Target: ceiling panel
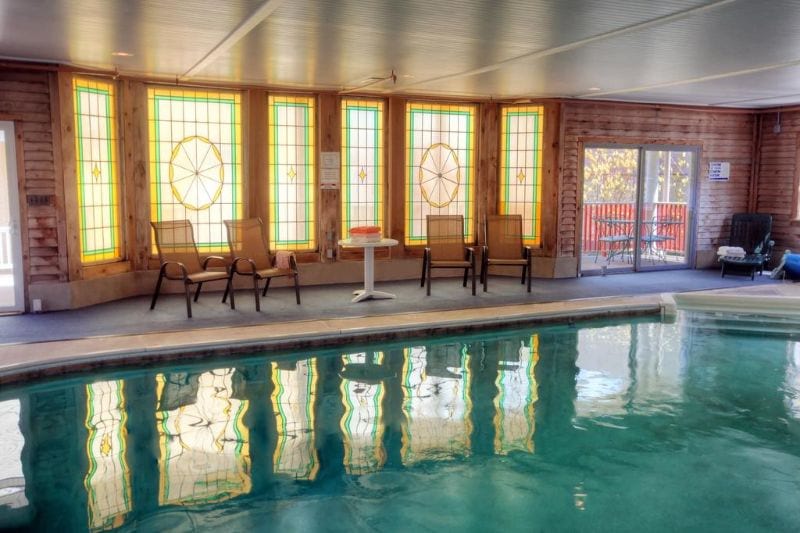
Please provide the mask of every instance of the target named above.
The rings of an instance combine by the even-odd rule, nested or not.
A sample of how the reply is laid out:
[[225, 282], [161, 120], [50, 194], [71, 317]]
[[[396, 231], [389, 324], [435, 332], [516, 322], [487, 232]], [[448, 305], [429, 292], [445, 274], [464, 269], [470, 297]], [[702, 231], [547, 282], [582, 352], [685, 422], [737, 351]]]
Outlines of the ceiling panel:
[[[0, 0], [0, 57], [59, 62], [101, 69], [118, 69], [119, 73], [241, 84], [329, 90], [353, 89], [371, 83], [360, 92], [507, 98], [569, 97], [742, 106], [799, 103], [800, 11], [797, 0], [607, 0], [601, 1], [571, 0], [235, 0]], [[397, 83], [373, 81], [395, 71]], [[111, 56], [118, 51], [133, 53], [132, 57]], [[268, 13], [265, 19], [250, 16]], [[207, 61], [195, 66], [215, 50]]]

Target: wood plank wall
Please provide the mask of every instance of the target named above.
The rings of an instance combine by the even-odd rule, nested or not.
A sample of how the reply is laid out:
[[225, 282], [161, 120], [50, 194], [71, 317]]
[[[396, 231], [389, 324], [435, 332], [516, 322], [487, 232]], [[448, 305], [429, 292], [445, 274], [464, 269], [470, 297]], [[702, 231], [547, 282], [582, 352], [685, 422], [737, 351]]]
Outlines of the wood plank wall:
[[[57, 107], [51, 105], [53, 92], [57, 81], [55, 72], [44, 70], [12, 70], [0, 69], [0, 120], [15, 121], [18, 160], [18, 179], [20, 188], [21, 218], [25, 222], [22, 229], [24, 266], [26, 283], [45, 281], [66, 281], [66, 250], [62, 195], [58, 194], [61, 176], [60, 169], [60, 150], [54, 150], [53, 125], [58, 122]], [[31, 202], [36, 205], [29, 205], [29, 196], [37, 197]], [[35, 200], [46, 200], [45, 205], [41, 205]]]
[[[696, 248], [698, 252], [714, 250], [727, 235], [731, 213], [747, 210], [754, 156], [754, 134], [755, 114], [744, 110], [706, 110], [650, 105], [568, 102], [562, 105], [562, 161], [560, 185], [560, 206], [558, 230], [558, 256], [571, 257], [578, 253], [579, 222], [581, 218], [581, 173], [580, 164], [583, 145], [587, 143], [613, 143], [687, 145], [700, 147], [697, 208], [696, 214], [697, 234]], [[708, 182], [708, 165], [709, 161], [727, 161], [731, 163], [731, 180], [724, 182]]]
[[776, 243], [776, 255], [780, 254], [787, 248], [796, 253], [800, 251], [800, 221], [796, 220], [800, 214], [797, 210], [797, 204], [800, 199], [798, 192], [798, 174], [800, 167], [800, 111], [781, 112], [780, 119], [780, 132], [775, 130], [778, 119], [778, 113], [767, 113], [760, 116], [760, 141], [757, 177], [757, 187], [754, 191], [754, 211], [768, 213], [773, 216], [773, 226], [772, 235]]

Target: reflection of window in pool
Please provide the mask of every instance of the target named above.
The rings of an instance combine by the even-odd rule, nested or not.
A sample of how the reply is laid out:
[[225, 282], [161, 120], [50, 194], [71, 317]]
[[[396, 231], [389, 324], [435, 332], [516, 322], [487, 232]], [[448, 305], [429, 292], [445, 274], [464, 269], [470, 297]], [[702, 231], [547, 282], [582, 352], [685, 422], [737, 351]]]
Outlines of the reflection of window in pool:
[[127, 417], [124, 394], [124, 382], [120, 380], [91, 383], [86, 386], [86, 401], [87, 411], [85, 425], [88, 431], [86, 447], [89, 467], [84, 482], [87, 491], [89, 524], [91, 530], [102, 530], [121, 526], [124, 522], [126, 514], [131, 511], [131, 496], [130, 473], [126, 458], [127, 431], [126, 426]]
[[196, 375], [178, 374], [157, 374], [157, 406], [156, 416], [160, 447], [159, 469], [160, 473], [159, 504], [197, 504], [222, 501], [249, 492], [251, 487], [249, 445], [249, 431], [242, 421], [250, 402], [234, 398], [233, 383], [235, 368], [213, 370]]
[[384, 426], [382, 410], [382, 404], [385, 393], [385, 387], [381, 379], [371, 379], [370, 370], [376, 369], [378, 373], [382, 372], [383, 352], [375, 352], [368, 355], [362, 352], [342, 356], [345, 367], [355, 368], [359, 366], [364, 370], [359, 377], [352, 379], [342, 379], [340, 387], [342, 402], [345, 410], [340, 423], [343, 435], [344, 453], [344, 466], [347, 474], [363, 474], [380, 470], [386, 461], [386, 453], [383, 443]]
[[534, 407], [538, 397], [538, 389], [535, 376], [535, 366], [538, 361], [538, 335], [531, 336], [528, 343], [511, 339], [498, 341], [499, 356], [497, 377], [495, 382], [498, 392], [494, 399], [495, 412], [494, 421], [495, 432], [494, 445], [495, 453], [505, 455], [512, 451], [534, 452], [535, 411]]
[[579, 330], [578, 337], [578, 352], [577, 365], [579, 369], [577, 377], [577, 396], [575, 400], [575, 412], [577, 416], [585, 416], [621, 414], [625, 413], [626, 394], [630, 383], [629, 357], [631, 341], [631, 325]]
[[314, 428], [317, 387], [317, 371], [315, 358], [294, 362], [272, 362], [272, 372], [273, 392], [271, 397], [272, 407], [276, 419], [277, 441], [273, 459], [273, 469], [275, 473], [287, 475], [295, 479], [314, 480], [320, 467], [316, 448]]
[[785, 391], [786, 397], [786, 405], [789, 416], [800, 420], [800, 342], [789, 343], [789, 360], [787, 366]]
[[471, 376], [469, 370], [469, 356], [466, 345], [455, 343], [428, 347], [412, 347], [404, 350], [403, 387], [403, 410], [406, 419], [403, 428], [401, 455], [405, 465], [429, 459], [439, 459], [470, 454], [472, 425], [471, 416], [472, 404], [470, 396]]
[[[29, 503], [25, 495], [25, 482], [21, 457], [25, 440], [20, 430], [20, 421], [21, 403], [17, 398], [0, 402], [0, 429], [2, 429], [2, 453], [0, 453], [0, 507], [5, 507], [9, 509], [16, 509], [24, 507]], [[0, 527], [5, 527], [4, 522], [0, 518]]]

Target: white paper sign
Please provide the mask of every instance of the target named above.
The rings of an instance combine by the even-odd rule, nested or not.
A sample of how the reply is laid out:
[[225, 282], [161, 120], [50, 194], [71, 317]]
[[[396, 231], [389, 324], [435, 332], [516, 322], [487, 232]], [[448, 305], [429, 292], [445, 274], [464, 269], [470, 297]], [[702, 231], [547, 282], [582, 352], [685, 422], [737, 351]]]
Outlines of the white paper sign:
[[725, 181], [729, 180], [730, 174], [730, 162], [713, 161], [709, 163], [709, 180], [716, 181]]
[[339, 152], [321, 152], [320, 155], [321, 169], [338, 169], [340, 164], [340, 156]]
[[338, 167], [334, 168], [320, 168], [320, 189], [339, 189], [339, 168]]

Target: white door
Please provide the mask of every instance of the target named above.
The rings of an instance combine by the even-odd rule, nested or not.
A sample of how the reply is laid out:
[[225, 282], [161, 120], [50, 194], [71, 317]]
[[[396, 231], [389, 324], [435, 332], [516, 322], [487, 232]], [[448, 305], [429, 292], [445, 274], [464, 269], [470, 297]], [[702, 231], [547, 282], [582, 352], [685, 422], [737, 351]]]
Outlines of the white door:
[[7, 121], [0, 121], [0, 313], [19, 312], [24, 312], [22, 253], [20, 230], [20, 216], [14, 128], [13, 122]]

